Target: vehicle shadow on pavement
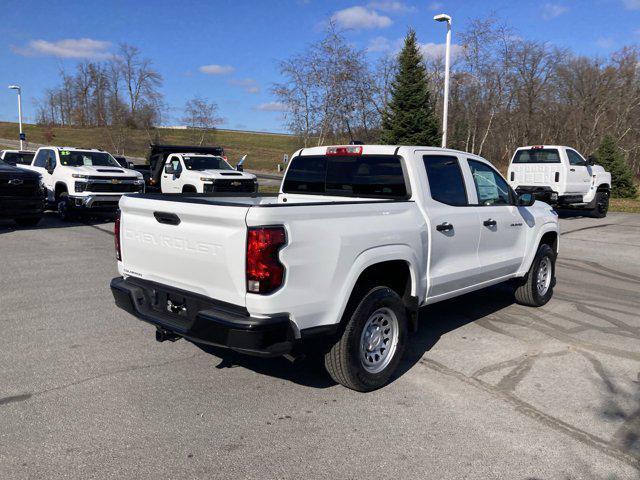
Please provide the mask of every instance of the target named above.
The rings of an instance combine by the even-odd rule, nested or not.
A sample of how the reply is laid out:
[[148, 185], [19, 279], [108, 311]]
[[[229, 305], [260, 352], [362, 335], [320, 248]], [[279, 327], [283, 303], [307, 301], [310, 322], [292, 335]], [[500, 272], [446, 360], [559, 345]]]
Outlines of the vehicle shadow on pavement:
[[97, 226], [113, 222], [113, 215], [95, 216], [86, 216], [80, 217], [76, 220], [67, 222], [60, 220], [55, 212], [46, 212], [43, 216], [42, 220], [35, 226], [20, 226], [11, 220], [0, 219], [0, 235], [20, 231], [43, 230], [74, 227], [86, 225], [91, 226]]
[[[411, 334], [404, 358], [391, 381], [391, 383], [406, 373], [430, 350], [435, 346], [443, 335], [505, 308], [514, 303], [513, 288], [506, 284], [502, 284], [433, 305], [421, 308], [419, 315], [418, 331]], [[312, 388], [326, 388], [336, 385], [324, 368], [322, 352], [311, 352], [302, 359], [292, 362], [284, 358], [262, 358], [245, 355], [225, 349], [207, 345], [195, 344], [200, 349], [220, 359], [219, 369], [239, 367], [245, 368], [260, 374], [281, 379]]]
[[514, 288], [508, 283], [504, 283], [421, 308], [419, 314], [418, 330], [411, 335], [404, 358], [397, 371], [394, 380], [403, 375], [422, 359], [424, 355], [433, 348], [444, 335], [497, 312], [514, 304]]

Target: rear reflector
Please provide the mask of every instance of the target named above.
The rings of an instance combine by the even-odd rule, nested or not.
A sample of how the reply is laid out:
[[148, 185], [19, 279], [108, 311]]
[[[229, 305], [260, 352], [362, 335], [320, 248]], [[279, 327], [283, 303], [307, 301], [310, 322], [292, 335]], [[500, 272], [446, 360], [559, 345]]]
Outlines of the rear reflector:
[[326, 156], [358, 156], [362, 155], [363, 147], [355, 145], [349, 146], [341, 146], [327, 147]]
[[248, 229], [246, 259], [246, 271], [247, 293], [268, 294], [279, 288], [284, 281], [285, 268], [279, 260], [279, 251], [286, 243], [286, 233], [284, 227], [252, 227]]
[[559, 182], [559, 174], [560, 176], [559, 172], [556, 172], [555, 175], [555, 182]]
[[116, 256], [116, 260], [121, 261], [122, 260], [121, 251], [120, 232], [120, 228], [121, 216], [120, 210], [118, 210], [116, 216], [114, 226], [114, 237]]

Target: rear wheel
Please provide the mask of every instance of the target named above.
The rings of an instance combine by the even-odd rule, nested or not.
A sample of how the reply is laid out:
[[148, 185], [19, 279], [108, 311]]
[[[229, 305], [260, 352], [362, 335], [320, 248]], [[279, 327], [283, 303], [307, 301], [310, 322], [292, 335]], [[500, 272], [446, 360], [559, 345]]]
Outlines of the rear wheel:
[[515, 291], [515, 299], [520, 305], [539, 307], [544, 305], [550, 300], [553, 295], [553, 289], [555, 285], [555, 265], [556, 255], [552, 248], [546, 244], [540, 245], [530, 268], [526, 275], [520, 282]]
[[590, 216], [597, 218], [602, 218], [606, 217], [608, 211], [609, 205], [609, 201], [610, 195], [608, 191], [597, 191], [594, 201], [595, 205], [593, 207], [590, 212]]
[[408, 325], [405, 306], [399, 295], [388, 287], [376, 287], [368, 291], [348, 319], [342, 335], [325, 356], [325, 367], [334, 380], [346, 387], [361, 392], [372, 391], [385, 385], [396, 369], [404, 353], [408, 331]]
[[41, 221], [41, 217], [39, 216], [37, 217], [33, 217], [17, 218], [13, 220], [20, 226], [28, 227], [31, 226], [35, 226]]

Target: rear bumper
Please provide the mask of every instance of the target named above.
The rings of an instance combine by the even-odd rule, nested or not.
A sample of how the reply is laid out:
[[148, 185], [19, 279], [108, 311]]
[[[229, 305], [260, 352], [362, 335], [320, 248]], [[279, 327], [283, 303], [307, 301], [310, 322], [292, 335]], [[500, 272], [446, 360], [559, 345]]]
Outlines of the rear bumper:
[[[295, 339], [295, 330], [288, 314], [283, 314], [262, 318], [252, 317], [244, 308], [212, 300], [198, 295], [139, 279], [117, 277], [112, 280], [110, 286], [117, 306], [140, 319], [151, 324], [164, 331], [170, 332], [195, 342], [224, 347], [245, 353], [267, 357], [278, 356], [289, 353], [293, 347]], [[170, 305], [182, 313], [170, 312]]]
[[45, 205], [44, 197], [10, 197], [0, 196], [0, 218], [11, 218], [36, 217], [42, 215]]
[[558, 192], [547, 186], [520, 186], [516, 188], [516, 193], [520, 194], [523, 193], [533, 193], [536, 200], [539, 200], [554, 206], [565, 206], [582, 203], [583, 199], [583, 195], [559, 195]]

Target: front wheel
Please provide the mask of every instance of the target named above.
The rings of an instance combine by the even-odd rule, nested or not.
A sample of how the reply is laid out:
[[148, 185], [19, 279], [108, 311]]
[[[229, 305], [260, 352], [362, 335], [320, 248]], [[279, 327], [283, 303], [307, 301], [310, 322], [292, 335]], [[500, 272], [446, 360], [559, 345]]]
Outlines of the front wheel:
[[59, 195], [57, 202], [57, 210], [58, 216], [62, 221], [66, 222], [73, 221], [74, 217], [71, 204], [69, 200], [68, 195], [65, 191]]
[[350, 389], [363, 392], [375, 390], [385, 385], [396, 369], [404, 353], [408, 331], [408, 325], [405, 306], [399, 295], [388, 287], [375, 287], [366, 293], [348, 319], [342, 335], [325, 356], [325, 366], [328, 372], [335, 381]]
[[553, 289], [555, 285], [555, 265], [556, 255], [552, 248], [546, 244], [540, 245], [530, 268], [526, 275], [520, 282], [515, 291], [515, 298], [518, 304], [528, 306], [539, 307], [544, 305], [550, 300], [553, 295]]
[[591, 209], [590, 214], [593, 218], [603, 218], [607, 216], [609, 205], [609, 200], [610, 196], [608, 191], [597, 191], [594, 201], [595, 203], [594, 207]]

